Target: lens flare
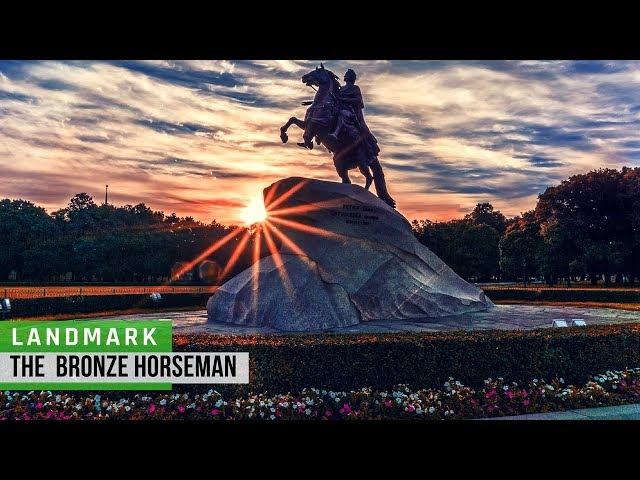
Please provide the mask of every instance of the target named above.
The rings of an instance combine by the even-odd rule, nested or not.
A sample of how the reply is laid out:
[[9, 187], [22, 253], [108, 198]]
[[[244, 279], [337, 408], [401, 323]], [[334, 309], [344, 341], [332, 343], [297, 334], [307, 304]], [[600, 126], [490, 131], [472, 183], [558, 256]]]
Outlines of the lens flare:
[[260, 195], [256, 195], [251, 197], [247, 205], [242, 212], [241, 217], [245, 225], [249, 226], [254, 224], [263, 222], [267, 218], [267, 214], [262, 197]]

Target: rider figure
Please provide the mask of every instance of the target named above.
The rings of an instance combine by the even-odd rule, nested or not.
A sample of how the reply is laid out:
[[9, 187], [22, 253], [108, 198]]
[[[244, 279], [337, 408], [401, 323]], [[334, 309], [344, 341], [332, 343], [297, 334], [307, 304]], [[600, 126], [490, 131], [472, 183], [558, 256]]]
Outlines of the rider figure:
[[338, 113], [338, 118], [336, 128], [330, 135], [336, 140], [342, 129], [346, 125], [354, 123], [360, 133], [364, 138], [372, 156], [377, 156], [380, 150], [377, 145], [377, 141], [369, 129], [364, 119], [363, 112], [364, 105], [361, 90], [355, 83], [357, 77], [355, 72], [351, 69], [348, 69], [344, 76], [345, 85], [340, 87], [337, 97], [340, 103], [341, 107]]

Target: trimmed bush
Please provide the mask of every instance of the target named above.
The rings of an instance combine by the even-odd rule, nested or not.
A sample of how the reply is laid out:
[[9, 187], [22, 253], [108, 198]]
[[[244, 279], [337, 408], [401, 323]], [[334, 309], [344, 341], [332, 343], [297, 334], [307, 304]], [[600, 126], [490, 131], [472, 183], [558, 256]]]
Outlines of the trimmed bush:
[[155, 303], [150, 298], [150, 294], [130, 295], [84, 296], [54, 297], [46, 298], [18, 299], [12, 300], [12, 318], [64, 314], [78, 314], [114, 310], [124, 310], [134, 308], [166, 308], [190, 306], [200, 306], [204, 308], [211, 293], [204, 294], [162, 294], [161, 302]]
[[586, 302], [619, 303], [640, 303], [640, 291], [607, 289], [578, 289], [542, 288], [538, 289], [530, 288], [524, 288], [520, 289], [514, 288], [488, 288], [484, 287], [484, 292], [492, 301], [508, 300], [531, 301]]
[[365, 385], [382, 390], [402, 382], [421, 389], [440, 386], [451, 376], [472, 387], [478, 387], [482, 379], [502, 377], [510, 381], [526, 382], [536, 378], [563, 377], [567, 382], [583, 383], [595, 372], [632, 367], [640, 364], [640, 324], [622, 325], [604, 325], [557, 330], [545, 329], [530, 331], [494, 331], [383, 334], [301, 335], [257, 336], [177, 335], [174, 339], [175, 351], [248, 351], [250, 355], [250, 384], [246, 386], [221, 385], [218, 390], [228, 393], [297, 391], [309, 387], [343, 390]]

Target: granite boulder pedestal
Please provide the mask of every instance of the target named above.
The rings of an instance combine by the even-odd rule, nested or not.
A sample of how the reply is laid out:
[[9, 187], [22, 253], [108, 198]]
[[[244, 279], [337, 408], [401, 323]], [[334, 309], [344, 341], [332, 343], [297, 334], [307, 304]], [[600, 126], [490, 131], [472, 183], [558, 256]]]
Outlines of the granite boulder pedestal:
[[486, 310], [494, 306], [480, 289], [462, 279], [431, 251], [416, 240], [408, 220], [376, 196], [357, 185], [291, 177], [277, 182], [264, 190], [264, 197], [269, 217], [258, 228], [277, 250], [222, 285], [207, 302], [208, 321], [250, 326], [265, 326], [284, 331], [318, 331], [350, 326], [373, 320], [387, 320], [428, 319]]

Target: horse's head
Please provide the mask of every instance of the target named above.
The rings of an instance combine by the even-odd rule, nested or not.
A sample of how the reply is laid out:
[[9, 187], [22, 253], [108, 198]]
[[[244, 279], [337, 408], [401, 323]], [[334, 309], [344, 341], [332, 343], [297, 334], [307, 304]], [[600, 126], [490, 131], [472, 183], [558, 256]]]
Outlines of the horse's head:
[[302, 76], [302, 82], [308, 86], [312, 86], [324, 87], [328, 88], [337, 83], [337, 78], [335, 74], [329, 70], [325, 69], [323, 64], [321, 62], [320, 66], [316, 68], [310, 72]]

